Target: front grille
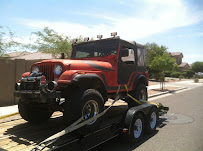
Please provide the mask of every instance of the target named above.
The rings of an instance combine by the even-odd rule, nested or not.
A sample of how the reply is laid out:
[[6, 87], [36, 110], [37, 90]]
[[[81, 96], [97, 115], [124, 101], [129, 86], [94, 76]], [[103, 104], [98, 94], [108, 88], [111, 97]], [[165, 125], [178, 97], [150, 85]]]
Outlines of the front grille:
[[54, 79], [54, 70], [53, 72], [54, 68], [54, 64], [51, 64], [47, 65], [41, 65], [39, 66], [40, 70], [40, 72], [42, 72], [44, 76], [45, 74], [46, 80], [51, 81], [55, 80]]
[[34, 80], [36, 81], [21, 81], [20, 90], [39, 90], [40, 81], [38, 80]]

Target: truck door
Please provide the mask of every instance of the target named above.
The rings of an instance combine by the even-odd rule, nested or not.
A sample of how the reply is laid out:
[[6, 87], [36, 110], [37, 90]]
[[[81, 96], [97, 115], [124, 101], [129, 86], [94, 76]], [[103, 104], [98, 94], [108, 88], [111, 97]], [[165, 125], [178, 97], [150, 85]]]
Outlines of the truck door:
[[[136, 60], [135, 62], [136, 55], [135, 50], [136, 48], [132, 46], [121, 46], [120, 51], [118, 62], [118, 84], [127, 84], [130, 79], [131, 74], [134, 72], [135, 68]], [[125, 52], [126, 53], [124, 57], [123, 52]]]

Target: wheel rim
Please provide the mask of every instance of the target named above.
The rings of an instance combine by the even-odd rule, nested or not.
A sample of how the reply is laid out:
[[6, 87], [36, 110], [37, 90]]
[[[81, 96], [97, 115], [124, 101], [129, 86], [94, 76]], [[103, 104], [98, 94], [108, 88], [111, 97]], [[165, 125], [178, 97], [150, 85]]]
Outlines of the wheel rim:
[[139, 100], [146, 100], [146, 91], [145, 90], [141, 90], [139, 96]]
[[151, 129], [154, 129], [156, 125], [157, 117], [156, 113], [154, 112], [152, 112], [151, 116], [151, 120], [150, 125]]
[[[99, 107], [97, 102], [94, 100], [89, 100], [83, 107], [82, 112], [82, 116], [84, 120], [86, 120], [97, 115], [98, 115], [99, 111]], [[94, 120], [88, 123], [87, 125], [91, 125], [98, 119], [94, 119]]]
[[142, 123], [141, 119], [137, 119], [134, 124], [135, 129], [134, 132], [134, 136], [135, 138], [139, 138], [142, 132]]

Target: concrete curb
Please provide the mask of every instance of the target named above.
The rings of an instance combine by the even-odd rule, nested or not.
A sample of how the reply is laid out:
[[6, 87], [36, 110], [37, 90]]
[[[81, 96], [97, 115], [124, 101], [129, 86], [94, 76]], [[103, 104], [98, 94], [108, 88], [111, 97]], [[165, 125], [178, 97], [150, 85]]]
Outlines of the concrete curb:
[[148, 96], [148, 98], [152, 98], [158, 96], [166, 94], [173, 92], [180, 91], [180, 90], [187, 89], [186, 87], [182, 87], [184, 88], [180, 88], [175, 90], [171, 90], [164, 92], [159, 93], [152, 95]]
[[19, 114], [19, 112], [15, 112], [15, 113], [8, 114], [6, 115], [0, 116], [0, 119], [6, 118], [12, 116]]

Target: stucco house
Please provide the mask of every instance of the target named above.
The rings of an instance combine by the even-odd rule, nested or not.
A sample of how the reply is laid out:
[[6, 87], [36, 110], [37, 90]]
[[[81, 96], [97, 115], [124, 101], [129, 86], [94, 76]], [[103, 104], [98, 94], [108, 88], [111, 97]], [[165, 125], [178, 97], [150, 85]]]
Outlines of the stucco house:
[[178, 65], [179, 69], [177, 70], [181, 71], [185, 71], [190, 69], [190, 65], [186, 62], [182, 62], [182, 58], [184, 57], [182, 53], [183, 52], [169, 52], [170, 55], [175, 59], [176, 59], [176, 64]]
[[186, 71], [190, 69], [190, 65], [186, 62], [182, 62], [179, 66], [178, 71]]

